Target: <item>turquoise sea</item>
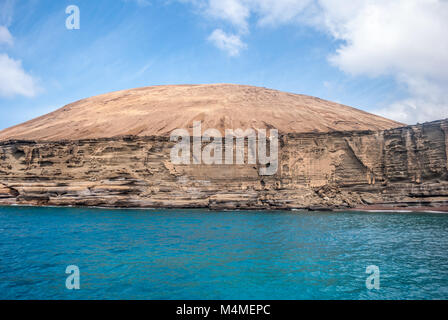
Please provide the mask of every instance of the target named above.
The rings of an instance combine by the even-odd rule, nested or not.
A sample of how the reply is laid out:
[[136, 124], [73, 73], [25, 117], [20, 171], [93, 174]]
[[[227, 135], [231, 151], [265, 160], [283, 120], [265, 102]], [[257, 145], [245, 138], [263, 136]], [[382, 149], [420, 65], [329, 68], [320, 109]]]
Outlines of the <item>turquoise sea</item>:
[[[435, 213], [287, 212], [264, 212], [250, 211], [218, 212], [202, 210], [116, 210], [77, 208], [0, 207], [0, 299], [448, 299], [448, 215]], [[65, 285], [66, 277], [65, 270], [68, 265], [77, 265], [80, 271], [80, 290], [68, 290]], [[366, 266], [377, 265], [380, 270], [380, 289], [367, 290], [366, 285]]]

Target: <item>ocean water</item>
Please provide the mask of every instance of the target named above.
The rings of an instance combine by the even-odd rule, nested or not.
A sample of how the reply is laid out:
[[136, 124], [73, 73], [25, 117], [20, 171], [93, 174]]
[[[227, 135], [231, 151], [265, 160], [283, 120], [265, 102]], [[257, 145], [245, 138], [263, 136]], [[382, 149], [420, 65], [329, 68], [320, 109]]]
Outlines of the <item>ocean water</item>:
[[[0, 207], [0, 299], [448, 299], [448, 215], [433, 213], [371, 213], [349, 212], [345, 213], [313, 212], [214, 212], [203, 210], [117, 210], [73, 208]], [[77, 265], [80, 271], [80, 290], [68, 290], [65, 285], [67, 275], [65, 271], [68, 265]], [[366, 266], [377, 265], [380, 271], [380, 288], [371, 290], [366, 288]]]

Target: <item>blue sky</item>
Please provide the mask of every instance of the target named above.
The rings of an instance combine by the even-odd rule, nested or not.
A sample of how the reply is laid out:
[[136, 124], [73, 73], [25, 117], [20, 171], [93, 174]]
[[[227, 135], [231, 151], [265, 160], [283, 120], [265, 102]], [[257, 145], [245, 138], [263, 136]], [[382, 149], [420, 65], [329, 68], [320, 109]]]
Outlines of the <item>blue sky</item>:
[[[313, 0], [170, 0], [0, 0], [0, 128], [5, 128], [54, 110], [76, 100], [116, 90], [153, 85], [195, 83], [231, 83], [246, 84], [317, 96], [410, 123], [448, 117], [448, 96], [445, 92], [448, 76], [448, 46], [445, 34], [448, 20], [447, 2], [427, 0], [366, 1], [360, 0], [364, 5], [353, 6], [350, 1]], [[66, 29], [66, 8], [70, 5], [77, 5], [80, 10], [80, 30]], [[397, 11], [399, 23], [389, 21], [386, 12]], [[411, 28], [417, 23], [418, 33]], [[406, 14], [400, 19], [400, 14], [404, 9]]]

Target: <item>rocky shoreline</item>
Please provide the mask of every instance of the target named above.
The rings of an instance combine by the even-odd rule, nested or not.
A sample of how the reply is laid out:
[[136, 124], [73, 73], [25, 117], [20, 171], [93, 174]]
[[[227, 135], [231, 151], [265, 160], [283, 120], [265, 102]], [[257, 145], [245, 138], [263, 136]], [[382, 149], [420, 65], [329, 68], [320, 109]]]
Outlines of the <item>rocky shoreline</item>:
[[129, 136], [112, 138], [54, 141], [10, 141], [0, 142], [0, 205], [79, 206], [87, 206], [117, 208], [206, 208], [215, 210], [256, 209], [282, 209], [336, 210], [370, 208], [391, 208], [401, 210], [425, 209], [439, 211], [448, 211], [448, 119], [418, 125], [380, 131], [347, 131], [341, 132], [289, 134], [280, 136], [279, 161], [279, 171], [274, 176], [259, 176], [257, 165], [174, 165], [169, 161], [170, 149], [174, 144], [166, 137], [143, 137]]

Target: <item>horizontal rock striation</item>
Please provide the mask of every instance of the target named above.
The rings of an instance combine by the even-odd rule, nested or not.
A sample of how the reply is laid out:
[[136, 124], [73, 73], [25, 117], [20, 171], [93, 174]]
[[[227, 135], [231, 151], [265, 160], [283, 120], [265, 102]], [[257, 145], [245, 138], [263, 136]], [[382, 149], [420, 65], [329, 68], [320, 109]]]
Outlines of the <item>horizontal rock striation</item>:
[[257, 165], [173, 165], [170, 160], [170, 150], [174, 144], [166, 137], [143, 137], [131, 136], [70, 141], [12, 141], [0, 142], [0, 205], [92, 206], [115, 207], [199, 208], [224, 209], [333, 209], [354, 208], [362, 206], [418, 207], [422, 206], [440, 208], [448, 205], [448, 119], [424, 124], [380, 131], [361, 131], [318, 133], [301, 133], [281, 135], [279, 147], [279, 167], [276, 175], [260, 177]]

